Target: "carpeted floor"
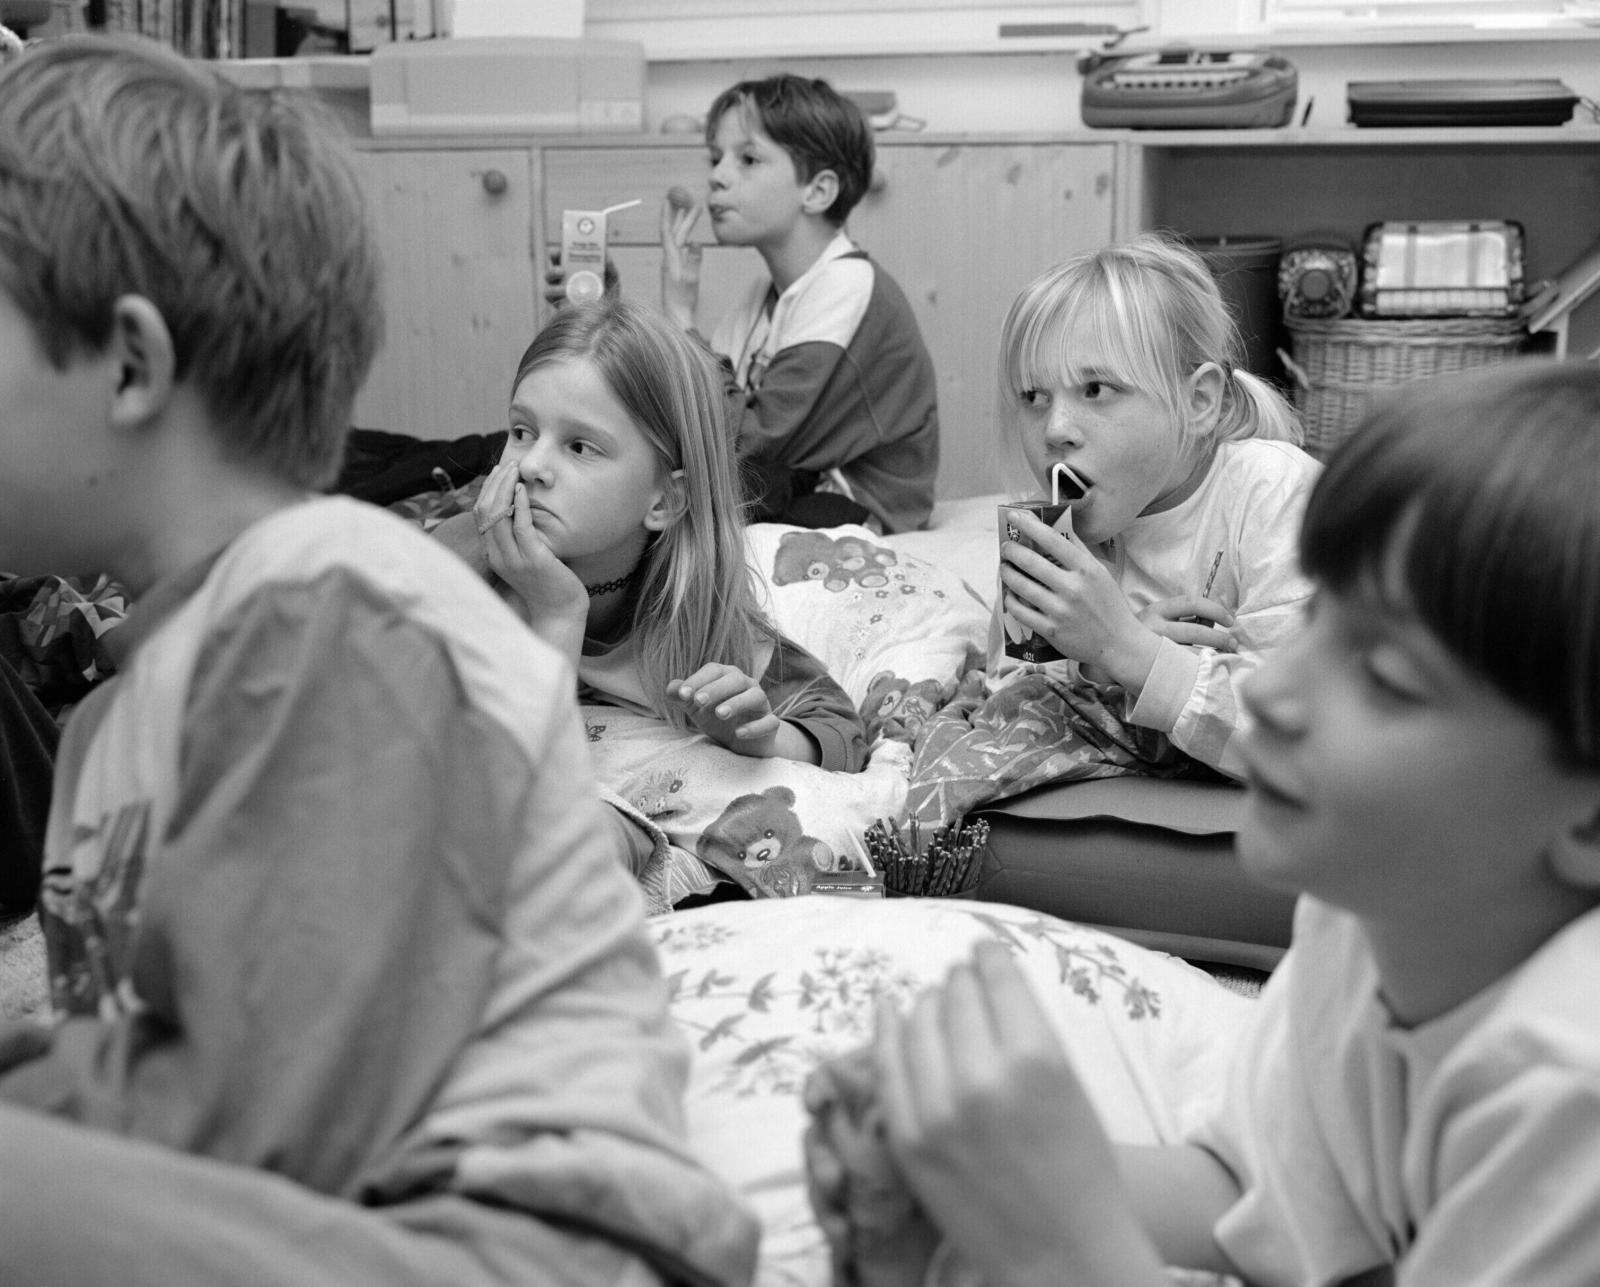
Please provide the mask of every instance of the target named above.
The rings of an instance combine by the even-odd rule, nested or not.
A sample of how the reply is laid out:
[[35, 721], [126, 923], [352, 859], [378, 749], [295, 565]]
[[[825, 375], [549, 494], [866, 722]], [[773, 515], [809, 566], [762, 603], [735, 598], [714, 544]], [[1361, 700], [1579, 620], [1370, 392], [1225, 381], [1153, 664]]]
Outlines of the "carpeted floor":
[[1204, 962], [1195, 962], [1222, 985], [1232, 991], [1251, 997], [1257, 996], [1268, 975], [1260, 971], [1247, 968]]
[[44, 960], [43, 942], [36, 916], [30, 915], [0, 919], [0, 1019], [13, 1019], [45, 1015], [48, 997]]

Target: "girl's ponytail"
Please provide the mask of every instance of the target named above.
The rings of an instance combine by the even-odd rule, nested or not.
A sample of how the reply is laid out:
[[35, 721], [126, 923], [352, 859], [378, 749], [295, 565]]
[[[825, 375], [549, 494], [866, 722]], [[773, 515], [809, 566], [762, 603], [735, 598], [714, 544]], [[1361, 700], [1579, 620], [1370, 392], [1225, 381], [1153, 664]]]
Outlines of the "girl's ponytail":
[[1298, 412], [1273, 386], [1254, 374], [1239, 368], [1232, 368], [1227, 377], [1227, 387], [1215, 433], [1218, 442], [1254, 438], [1283, 441], [1299, 445], [1303, 443], [1303, 426]]

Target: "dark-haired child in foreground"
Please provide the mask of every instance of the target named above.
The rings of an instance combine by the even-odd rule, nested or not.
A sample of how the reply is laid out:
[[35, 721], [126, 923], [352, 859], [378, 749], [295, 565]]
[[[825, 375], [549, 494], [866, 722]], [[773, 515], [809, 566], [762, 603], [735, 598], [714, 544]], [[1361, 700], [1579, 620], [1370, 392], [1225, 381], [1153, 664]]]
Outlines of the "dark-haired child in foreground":
[[719, 94], [708, 113], [709, 185], [705, 202], [685, 209], [668, 201], [662, 207], [663, 303], [667, 315], [685, 330], [694, 330], [701, 248], [689, 239], [700, 216], [707, 211], [718, 244], [751, 247], [760, 254], [768, 274], [715, 326], [709, 346], [729, 363], [740, 394], [737, 429], [740, 454], [753, 481], [753, 518], [822, 526], [861, 520], [889, 533], [925, 527], [934, 501], [939, 439], [935, 374], [914, 315], [899, 285], [843, 232], [847, 217], [869, 190], [876, 158], [872, 131], [859, 108], [824, 81], [784, 74], [736, 84]]
[[[1268, 657], [1243, 692], [1253, 723], [1243, 745], [1250, 795], [1237, 849], [1255, 877], [1300, 894], [1292, 947], [1268, 983], [1238, 1051], [1221, 1109], [1185, 1146], [1135, 1149], [1112, 1144], [1028, 985], [1003, 951], [981, 951], [903, 1015], [883, 1011], [872, 1058], [890, 1155], [927, 1217], [901, 1227], [896, 1255], [871, 1267], [862, 1284], [975, 1281], [995, 1287], [1165, 1283], [1163, 1263], [1231, 1273], [1258, 1287], [1364, 1282], [1416, 1287], [1584, 1287], [1600, 1267], [1600, 1014], [1600, 629], [1600, 368], [1529, 360], [1415, 385], [1382, 404], [1331, 460], [1310, 497], [1300, 550], [1317, 592], [1307, 627]], [[835, 1246], [849, 1246], [849, 1183], [827, 1133], [814, 1131], [808, 1144], [814, 1200]]]
[[413, 528], [367, 504], [313, 495], [337, 471], [350, 405], [379, 339], [377, 277], [354, 176], [323, 116], [296, 97], [242, 92], [208, 69], [144, 42], [82, 36], [39, 45], [0, 72], [0, 566], [26, 572], [109, 571], [136, 596], [117, 636], [119, 671], [75, 710], [60, 748], [40, 905], [57, 1023], [0, 1033], [0, 1238], [7, 1282], [91, 1284], [457, 1285], [745, 1283], [754, 1263], [754, 1224], [734, 1197], [686, 1154], [681, 1100], [686, 1064], [635, 889], [603, 819], [566, 668], [458, 559]]

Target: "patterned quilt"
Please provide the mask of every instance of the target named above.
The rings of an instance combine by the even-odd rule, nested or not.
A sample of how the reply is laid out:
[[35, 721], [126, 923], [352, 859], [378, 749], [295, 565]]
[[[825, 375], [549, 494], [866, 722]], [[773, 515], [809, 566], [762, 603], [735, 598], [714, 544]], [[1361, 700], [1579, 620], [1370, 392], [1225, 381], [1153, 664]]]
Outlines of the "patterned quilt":
[[22, 677], [42, 703], [59, 721], [96, 684], [115, 671], [115, 666], [103, 637], [127, 615], [130, 597], [119, 584], [103, 576], [93, 581], [52, 576], [22, 577], [0, 573], [0, 654]]

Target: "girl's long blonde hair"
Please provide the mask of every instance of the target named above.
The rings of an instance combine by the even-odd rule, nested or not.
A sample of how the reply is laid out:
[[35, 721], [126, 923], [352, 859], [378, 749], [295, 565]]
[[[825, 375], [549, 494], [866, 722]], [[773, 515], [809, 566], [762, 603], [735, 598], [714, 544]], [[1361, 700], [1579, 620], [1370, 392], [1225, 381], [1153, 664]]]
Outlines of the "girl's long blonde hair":
[[1218, 365], [1226, 375], [1221, 410], [1209, 435], [1219, 441], [1256, 438], [1303, 441], [1299, 415], [1271, 385], [1242, 369], [1243, 347], [1238, 328], [1206, 263], [1196, 251], [1164, 233], [1146, 233], [1120, 244], [1070, 258], [1051, 267], [1023, 288], [1008, 311], [1002, 330], [999, 361], [1000, 415], [1012, 469], [1033, 488], [1041, 481], [1028, 476], [1021, 441], [1023, 394], [1061, 379], [1070, 385], [1081, 378], [1065, 345], [1080, 326], [1101, 340], [1112, 378], [1161, 400], [1181, 434], [1196, 436], [1185, 411], [1185, 386], [1190, 374], [1207, 361]]
[[539, 333], [518, 364], [512, 394], [530, 372], [554, 361], [582, 358], [591, 362], [651, 445], [665, 469], [683, 472], [678, 480], [679, 514], [646, 546], [631, 630], [639, 671], [658, 714], [678, 728], [688, 725], [683, 712], [664, 698], [668, 680], [686, 677], [710, 661], [729, 664], [754, 674], [758, 643], [772, 634], [760, 611], [746, 555], [741, 495], [737, 479], [733, 432], [720, 370], [712, 355], [653, 309], [609, 295], [595, 302], [565, 305]]

